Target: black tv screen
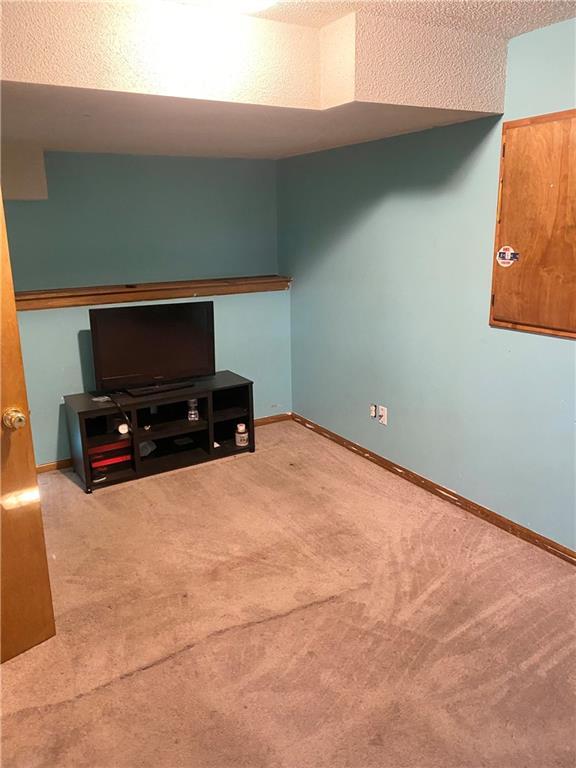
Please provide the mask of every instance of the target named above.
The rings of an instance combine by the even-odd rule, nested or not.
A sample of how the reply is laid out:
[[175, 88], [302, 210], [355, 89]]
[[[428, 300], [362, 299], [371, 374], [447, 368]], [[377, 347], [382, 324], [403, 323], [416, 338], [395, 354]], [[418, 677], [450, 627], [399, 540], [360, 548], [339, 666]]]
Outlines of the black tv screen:
[[96, 386], [99, 391], [112, 391], [130, 387], [149, 386], [201, 376], [215, 374], [213, 302], [192, 302], [90, 310], [90, 318]]

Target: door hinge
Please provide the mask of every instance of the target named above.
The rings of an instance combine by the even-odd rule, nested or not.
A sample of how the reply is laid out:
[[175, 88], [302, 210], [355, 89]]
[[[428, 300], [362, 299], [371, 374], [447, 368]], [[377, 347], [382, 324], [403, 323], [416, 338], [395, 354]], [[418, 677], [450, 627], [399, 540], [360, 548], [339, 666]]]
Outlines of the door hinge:
[[491, 306], [494, 307], [495, 298], [495, 294], [493, 293], [492, 292], [491, 301]]

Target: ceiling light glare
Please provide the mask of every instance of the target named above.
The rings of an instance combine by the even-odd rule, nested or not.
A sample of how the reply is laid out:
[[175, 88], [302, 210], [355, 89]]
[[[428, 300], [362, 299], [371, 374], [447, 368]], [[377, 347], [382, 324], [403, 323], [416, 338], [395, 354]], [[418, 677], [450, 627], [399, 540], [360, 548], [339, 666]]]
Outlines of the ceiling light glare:
[[264, 0], [185, 0], [186, 5], [190, 5], [202, 10], [220, 14], [251, 14], [263, 11], [275, 5], [276, 1]]

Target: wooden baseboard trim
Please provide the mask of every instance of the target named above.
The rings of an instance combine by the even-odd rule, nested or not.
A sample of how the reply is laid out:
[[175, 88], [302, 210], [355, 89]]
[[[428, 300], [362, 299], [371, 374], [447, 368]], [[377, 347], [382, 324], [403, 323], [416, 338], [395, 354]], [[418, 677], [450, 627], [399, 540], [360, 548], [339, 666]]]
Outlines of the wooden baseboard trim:
[[[53, 471], [65, 469], [72, 467], [72, 458], [67, 458], [52, 462], [41, 464], [36, 466], [36, 470], [38, 474]], [[288, 412], [255, 419], [254, 422], [256, 427], [292, 419], [292, 414]]]
[[455, 505], [515, 536], [524, 540], [576, 566], [576, 552], [550, 539], [506, 518], [501, 515], [462, 496], [456, 492], [439, 485], [430, 480], [387, 459], [293, 412], [292, 419], [297, 423], [334, 442], [364, 458]]
[[280, 422], [292, 419], [292, 413], [288, 412], [255, 419], [254, 423], [256, 427], [263, 426], [269, 424]]
[[[576, 552], [550, 539], [506, 518], [501, 515], [462, 496], [456, 492], [439, 485], [428, 479], [389, 460], [295, 413], [283, 413], [255, 419], [255, 426], [261, 426], [288, 420], [292, 420], [303, 426], [393, 473], [486, 521], [576, 566]], [[70, 468], [72, 464], [72, 459], [62, 459], [57, 461], [41, 464], [36, 467], [38, 473], [42, 473]]]
[[57, 470], [66, 469], [72, 467], [72, 461], [71, 457], [66, 459], [63, 459], [52, 462], [41, 464], [36, 466], [36, 470], [38, 474]]

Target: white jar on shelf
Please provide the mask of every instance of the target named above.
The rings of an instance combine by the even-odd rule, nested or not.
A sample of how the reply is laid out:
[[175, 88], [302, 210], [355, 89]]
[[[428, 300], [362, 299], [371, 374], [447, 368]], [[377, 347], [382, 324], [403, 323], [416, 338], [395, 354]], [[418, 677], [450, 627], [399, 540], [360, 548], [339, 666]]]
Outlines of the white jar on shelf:
[[235, 437], [235, 443], [236, 447], [247, 447], [249, 443], [249, 436], [244, 423], [239, 423], [236, 428]]

